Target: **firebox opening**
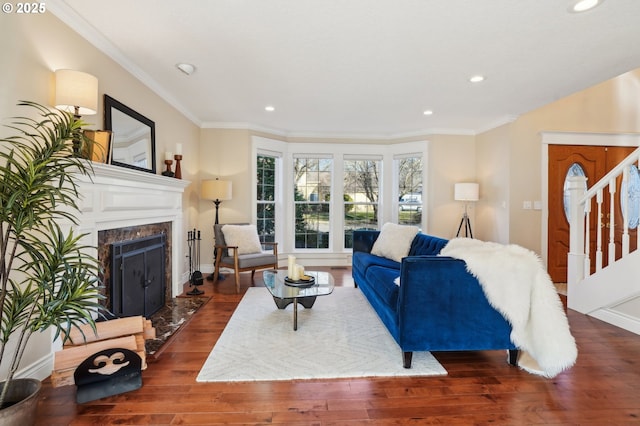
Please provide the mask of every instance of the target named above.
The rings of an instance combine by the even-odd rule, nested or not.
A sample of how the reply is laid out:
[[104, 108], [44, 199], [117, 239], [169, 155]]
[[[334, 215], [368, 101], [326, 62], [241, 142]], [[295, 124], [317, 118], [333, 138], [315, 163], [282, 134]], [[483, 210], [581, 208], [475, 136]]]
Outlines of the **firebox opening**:
[[111, 246], [111, 304], [110, 311], [117, 317], [124, 317], [140, 315], [148, 318], [165, 305], [165, 263], [166, 237], [163, 233], [152, 236], [114, 243]]

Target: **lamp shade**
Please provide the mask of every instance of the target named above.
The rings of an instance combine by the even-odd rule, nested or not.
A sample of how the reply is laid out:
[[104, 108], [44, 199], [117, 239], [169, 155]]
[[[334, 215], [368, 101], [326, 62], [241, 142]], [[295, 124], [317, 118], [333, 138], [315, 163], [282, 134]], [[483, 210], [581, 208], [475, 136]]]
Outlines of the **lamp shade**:
[[216, 179], [214, 180], [207, 180], [202, 182], [201, 189], [201, 196], [203, 199], [214, 200], [232, 200], [232, 182], [223, 180]]
[[96, 114], [98, 105], [98, 81], [96, 77], [83, 72], [65, 69], [60, 69], [55, 72], [56, 84], [56, 90], [55, 103], [56, 108], [73, 113], [78, 106], [80, 115], [91, 115]]
[[478, 201], [479, 197], [479, 184], [475, 183], [456, 183], [454, 188], [454, 199], [457, 201]]

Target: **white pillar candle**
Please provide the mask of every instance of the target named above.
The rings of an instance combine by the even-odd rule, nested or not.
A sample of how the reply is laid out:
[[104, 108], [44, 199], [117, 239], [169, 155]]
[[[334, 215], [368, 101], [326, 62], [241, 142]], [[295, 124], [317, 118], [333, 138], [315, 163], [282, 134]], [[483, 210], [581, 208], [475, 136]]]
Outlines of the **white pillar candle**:
[[292, 255], [289, 255], [288, 258], [288, 268], [287, 275], [290, 279], [294, 279], [293, 277], [295, 266], [296, 257]]
[[300, 278], [299, 269], [300, 265], [296, 264], [293, 265], [293, 270], [292, 275], [289, 276], [289, 278], [295, 281], [299, 280]]
[[182, 143], [178, 143], [176, 144], [175, 153], [177, 155], [182, 155]]
[[295, 266], [297, 266], [298, 274], [298, 279], [302, 279], [302, 278], [305, 274], [305, 270], [303, 265], [299, 265], [299, 264]]
[[165, 160], [173, 160], [173, 154], [174, 153], [166, 151], [168, 152], [165, 153]]

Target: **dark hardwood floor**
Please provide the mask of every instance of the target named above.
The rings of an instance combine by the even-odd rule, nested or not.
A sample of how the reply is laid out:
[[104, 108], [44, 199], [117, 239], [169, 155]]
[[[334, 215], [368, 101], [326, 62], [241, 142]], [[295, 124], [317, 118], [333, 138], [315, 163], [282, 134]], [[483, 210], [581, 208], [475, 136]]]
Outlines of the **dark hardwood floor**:
[[[78, 425], [135, 424], [154, 425], [187, 424], [385, 425], [421, 424], [468, 425], [496, 424], [505, 425], [543, 424], [566, 425], [640, 424], [640, 336], [572, 311], [567, 314], [580, 350], [577, 365], [553, 379], [545, 379], [508, 366], [504, 351], [434, 353], [450, 374], [444, 377], [422, 378], [383, 378], [243, 383], [196, 383], [195, 378], [246, 289], [251, 285], [262, 286], [262, 275], [259, 271], [253, 284], [248, 273], [242, 274], [242, 291], [237, 295], [231, 277], [214, 286], [208, 281], [202, 288], [213, 297], [172, 340], [157, 359], [143, 373], [143, 387], [139, 390], [79, 405], [75, 401], [75, 386], [53, 388], [46, 379], [38, 411], [37, 423], [43, 425]], [[338, 285], [352, 286], [350, 269], [331, 269]]]

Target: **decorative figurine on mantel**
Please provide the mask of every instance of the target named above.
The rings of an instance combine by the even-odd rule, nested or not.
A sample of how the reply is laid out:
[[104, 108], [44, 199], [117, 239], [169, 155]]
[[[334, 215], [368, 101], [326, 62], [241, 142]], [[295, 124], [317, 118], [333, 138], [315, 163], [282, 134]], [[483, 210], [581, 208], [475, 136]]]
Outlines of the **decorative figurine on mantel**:
[[171, 167], [172, 163], [173, 165], [173, 158], [172, 160], [173, 155], [170, 151], [165, 153], [165, 158], [164, 162], [166, 166], [166, 170], [161, 173], [164, 176], [170, 177], [174, 177], [176, 175], [172, 172]]

